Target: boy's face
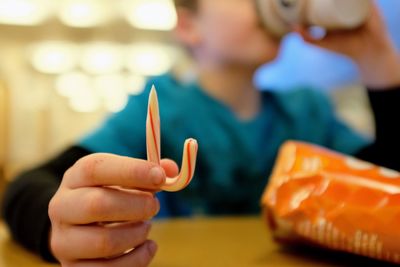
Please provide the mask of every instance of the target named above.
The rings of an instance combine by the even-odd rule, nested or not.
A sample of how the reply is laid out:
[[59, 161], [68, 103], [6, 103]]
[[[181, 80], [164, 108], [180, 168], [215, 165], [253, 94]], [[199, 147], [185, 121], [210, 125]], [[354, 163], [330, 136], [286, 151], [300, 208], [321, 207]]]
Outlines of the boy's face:
[[259, 23], [253, 0], [199, 0], [197, 15], [194, 19], [196, 23], [199, 36], [198, 48], [202, 51], [201, 55], [207, 55], [214, 60], [221, 62], [254, 66], [258, 66], [275, 58], [278, 52], [280, 42], [267, 34]]

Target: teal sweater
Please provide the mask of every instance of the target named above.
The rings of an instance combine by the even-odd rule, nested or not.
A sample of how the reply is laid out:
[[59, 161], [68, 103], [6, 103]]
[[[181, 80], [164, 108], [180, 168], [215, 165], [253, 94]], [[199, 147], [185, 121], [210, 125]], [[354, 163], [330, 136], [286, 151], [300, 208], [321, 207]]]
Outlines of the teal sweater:
[[160, 193], [159, 197], [162, 204], [160, 216], [173, 215], [184, 215], [192, 213], [217, 214], [230, 214], [255, 213], [259, 211], [259, 201], [271, 171], [279, 147], [286, 140], [290, 139], [312, 142], [351, 155], [369, 142], [341, 122], [335, 115], [331, 104], [325, 96], [318, 91], [300, 88], [283, 92], [263, 91], [262, 96], [262, 109], [255, 118], [245, 121], [237, 117], [230, 108], [210, 96], [196, 83], [185, 84], [178, 82], [170, 73], [149, 80], [143, 93], [137, 96], [131, 96], [125, 109], [111, 116], [97, 129], [80, 141], [80, 145], [93, 152], [105, 152], [146, 159], [145, 123], [149, 90], [152, 84], [156, 86], [159, 100], [161, 125], [161, 149], [162, 157], [170, 158], [180, 164], [181, 160], [183, 143], [186, 138], [192, 137], [198, 140], [199, 146], [198, 158], [195, 176], [188, 188], [178, 193]]

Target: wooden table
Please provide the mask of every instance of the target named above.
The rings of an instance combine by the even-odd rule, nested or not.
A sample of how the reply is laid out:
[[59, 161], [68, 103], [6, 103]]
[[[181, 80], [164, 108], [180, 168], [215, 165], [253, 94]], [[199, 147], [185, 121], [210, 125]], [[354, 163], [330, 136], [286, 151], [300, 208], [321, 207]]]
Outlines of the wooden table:
[[[154, 222], [151, 237], [159, 243], [159, 251], [150, 267], [262, 267], [281, 267], [290, 266], [303, 267], [346, 266], [395, 266], [374, 261], [369, 259], [300, 247], [290, 249], [277, 244], [272, 240], [271, 235], [264, 223], [257, 217], [243, 217], [227, 218], [218, 218], [177, 219]], [[4, 226], [0, 224], [0, 267], [43, 267], [58, 266], [43, 263], [35, 256], [26, 251], [10, 240], [8, 233]]]

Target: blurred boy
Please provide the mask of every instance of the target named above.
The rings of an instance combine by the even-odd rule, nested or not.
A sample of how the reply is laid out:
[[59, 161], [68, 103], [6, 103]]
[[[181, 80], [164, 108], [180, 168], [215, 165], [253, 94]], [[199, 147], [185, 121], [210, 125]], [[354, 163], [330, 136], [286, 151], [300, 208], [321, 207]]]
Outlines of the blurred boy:
[[[252, 0], [175, 0], [178, 7], [178, 22], [175, 32], [177, 39], [190, 51], [196, 62], [196, 80], [183, 82], [168, 74], [150, 79], [143, 94], [132, 98], [123, 111], [109, 118], [102, 126], [54, 159], [35, 169], [24, 173], [10, 185], [5, 199], [4, 214], [15, 238], [29, 248], [41, 253], [44, 258], [51, 260], [53, 256], [66, 266], [148, 266], [156, 251], [156, 243], [147, 239], [150, 227], [148, 220], [159, 212], [160, 206], [158, 199], [150, 192], [157, 191], [165, 181], [165, 175], [172, 176], [179, 171], [174, 161], [180, 162], [181, 145], [186, 137], [195, 137], [199, 142], [198, 166], [192, 184], [184, 191], [172, 194], [160, 193], [163, 215], [176, 216], [194, 213], [217, 214], [232, 214], [255, 213], [259, 211], [258, 203], [279, 146], [287, 139], [305, 140], [393, 168], [399, 168], [400, 164], [391, 157], [399, 150], [398, 130], [393, 127], [395, 114], [399, 114], [400, 88], [400, 62], [376, 9], [362, 28], [349, 32], [330, 33], [324, 40], [312, 40], [303, 29], [298, 29], [309, 42], [350, 56], [358, 65], [365, 84], [368, 88], [377, 123], [376, 142], [371, 143], [355, 133], [336, 118], [328, 101], [318, 92], [305, 89], [292, 90], [285, 93], [262, 92], [254, 87], [252, 80], [254, 71], [262, 64], [277, 57], [280, 42], [271, 36], [261, 27]], [[175, 160], [162, 160], [161, 168], [138, 158], [145, 158], [145, 123], [147, 99], [151, 83], [157, 86], [161, 112], [162, 156]], [[126, 222], [111, 226], [103, 223]], [[116, 186], [136, 190], [118, 190]]]

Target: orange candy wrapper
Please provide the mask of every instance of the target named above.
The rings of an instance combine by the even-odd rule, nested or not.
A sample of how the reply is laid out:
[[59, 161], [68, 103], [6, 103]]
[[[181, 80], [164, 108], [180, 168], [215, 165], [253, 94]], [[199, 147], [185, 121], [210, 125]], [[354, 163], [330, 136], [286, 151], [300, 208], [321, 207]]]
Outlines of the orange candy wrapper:
[[317, 146], [304, 143], [290, 141], [284, 144], [281, 148], [269, 183], [262, 197], [263, 213], [273, 233], [276, 240], [284, 242], [304, 242], [335, 250], [347, 252], [391, 262], [400, 263], [400, 173], [381, 167]]

